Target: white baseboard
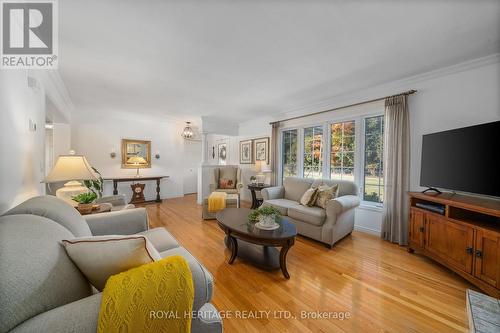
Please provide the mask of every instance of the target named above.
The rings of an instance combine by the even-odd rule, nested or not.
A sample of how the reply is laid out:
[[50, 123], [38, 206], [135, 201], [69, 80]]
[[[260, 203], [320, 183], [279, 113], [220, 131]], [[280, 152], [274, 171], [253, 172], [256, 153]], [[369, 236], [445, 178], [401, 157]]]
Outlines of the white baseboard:
[[374, 235], [375, 235], [379, 236], [381, 231], [376, 229], [366, 228], [368, 227], [359, 226], [355, 225], [354, 228], [354, 230], [367, 233]]

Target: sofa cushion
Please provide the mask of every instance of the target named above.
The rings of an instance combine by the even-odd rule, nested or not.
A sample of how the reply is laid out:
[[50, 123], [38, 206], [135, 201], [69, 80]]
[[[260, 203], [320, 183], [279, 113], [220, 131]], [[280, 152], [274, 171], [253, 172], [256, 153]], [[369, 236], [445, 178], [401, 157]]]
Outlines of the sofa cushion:
[[332, 186], [336, 185], [340, 186], [338, 188], [338, 196], [353, 195], [357, 195], [358, 193], [357, 187], [355, 183], [351, 181], [347, 180], [339, 180], [321, 179], [317, 179], [313, 181], [312, 187], [318, 187], [322, 185]]
[[179, 246], [177, 241], [166, 229], [162, 227], [157, 228], [150, 229], [143, 232], [138, 233], [138, 235], [143, 235], [147, 237], [147, 238], [156, 249], [159, 253]]
[[31, 214], [45, 217], [58, 223], [67, 229], [76, 237], [82, 237], [91, 236], [92, 234], [87, 223], [80, 213], [73, 207], [66, 202], [54, 196], [47, 196], [34, 197], [22, 203], [3, 214], [4, 215]]
[[27, 320], [14, 328], [10, 333], [45, 332], [63, 332], [96, 333], [102, 293], [98, 293], [93, 295], [42, 313]]
[[104, 290], [107, 280], [112, 276], [136, 267], [156, 261], [161, 260], [161, 256], [148, 239], [142, 235], [111, 235], [107, 236], [98, 236], [77, 238], [69, 240], [63, 240], [62, 243], [70, 257], [95, 288], [100, 291]]
[[262, 204], [263, 207], [270, 206], [278, 209], [282, 215], [286, 216], [288, 213], [289, 208], [294, 207], [300, 206], [300, 203], [296, 201], [285, 199], [271, 199], [273, 200], [268, 200], [264, 201], [263, 206]]
[[294, 219], [306, 222], [307, 223], [319, 226], [323, 225], [326, 218], [326, 212], [324, 209], [317, 207], [310, 207], [301, 205], [296, 207], [292, 207], [288, 209], [288, 216]]
[[284, 198], [290, 200], [294, 201], [299, 202], [304, 193], [311, 187], [313, 180], [309, 179], [300, 178], [292, 177], [288, 177], [284, 179], [283, 184], [285, 191]]
[[226, 167], [224, 168], [219, 168], [219, 182], [221, 179], [230, 180], [231, 180], [235, 187], [237, 180], [237, 173], [238, 169], [233, 167]]
[[59, 224], [46, 218], [32, 215], [18, 214], [20, 215], [4, 216], [0, 217], [0, 332], [6, 332], [28, 319], [44, 312], [92, 295], [92, 288], [83, 275], [69, 258], [60, 243], [62, 239], [73, 238], [72, 233]]

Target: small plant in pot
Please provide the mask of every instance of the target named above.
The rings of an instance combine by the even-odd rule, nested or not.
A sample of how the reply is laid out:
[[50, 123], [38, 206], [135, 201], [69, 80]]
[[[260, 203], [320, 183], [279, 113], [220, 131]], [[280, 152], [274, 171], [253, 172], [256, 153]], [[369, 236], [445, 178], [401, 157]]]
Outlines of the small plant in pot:
[[254, 185], [257, 184], [257, 177], [252, 175], [250, 178], [251, 185], [252, 184]]
[[249, 214], [249, 222], [258, 222], [256, 226], [263, 229], [267, 229], [271, 230], [279, 228], [279, 222], [281, 219], [281, 214], [278, 209], [268, 206], [266, 207], [262, 207], [254, 211]]
[[82, 214], [88, 214], [92, 212], [93, 207], [93, 203], [96, 199], [98, 195], [94, 192], [87, 192], [71, 197], [74, 201], [78, 202], [78, 206], [77, 208], [80, 212]]

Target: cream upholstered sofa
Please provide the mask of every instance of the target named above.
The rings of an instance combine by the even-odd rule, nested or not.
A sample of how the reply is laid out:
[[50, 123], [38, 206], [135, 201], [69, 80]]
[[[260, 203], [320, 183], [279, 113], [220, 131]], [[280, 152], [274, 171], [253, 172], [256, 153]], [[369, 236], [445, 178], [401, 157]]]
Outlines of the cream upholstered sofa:
[[[299, 234], [306, 236], [324, 243], [330, 248], [338, 241], [351, 233], [354, 227], [354, 223], [355, 207], [359, 206], [360, 201], [357, 195], [357, 187], [353, 182], [348, 181], [321, 179], [307, 179], [292, 177], [286, 177], [283, 182], [283, 186], [266, 188], [261, 191], [264, 201], [263, 206], [271, 206], [277, 208], [281, 213], [285, 217], [296, 226]], [[311, 187], [317, 187], [324, 184], [331, 186], [337, 184], [339, 185], [338, 197], [327, 202], [326, 209], [314, 206], [310, 207], [301, 205], [300, 200], [303, 194]]]
[[[210, 192], [225, 192], [229, 194], [238, 194], [238, 205], [239, 207], [240, 195], [241, 190], [243, 187], [241, 180], [241, 169], [237, 167], [228, 166], [226, 167], [220, 167], [214, 168], [212, 178], [210, 184]], [[234, 188], [229, 189], [225, 189], [219, 188], [220, 179], [227, 179], [232, 180], [235, 185]]]

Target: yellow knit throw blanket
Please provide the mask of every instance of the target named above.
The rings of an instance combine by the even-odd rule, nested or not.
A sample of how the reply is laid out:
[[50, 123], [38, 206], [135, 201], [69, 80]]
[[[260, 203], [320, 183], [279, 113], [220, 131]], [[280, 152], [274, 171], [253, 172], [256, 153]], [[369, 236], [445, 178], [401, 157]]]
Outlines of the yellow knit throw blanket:
[[208, 200], [208, 210], [210, 213], [214, 213], [222, 210], [226, 208], [226, 203], [227, 193], [223, 192], [212, 192], [209, 197]]
[[156, 262], [140, 266], [110, 277], [107, 282], [103, 292], [98, 321], [98, 333], [131, 333], [146, 332], [150, 333], [165, 332], [191, 332], [191, 314], [194, 298], [194, 287], [191, 272], [185, 259], [180, 256], [171, 256]]

